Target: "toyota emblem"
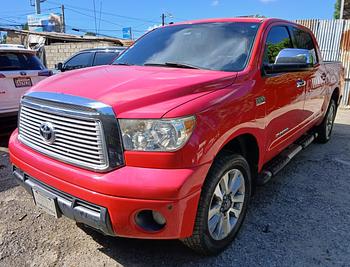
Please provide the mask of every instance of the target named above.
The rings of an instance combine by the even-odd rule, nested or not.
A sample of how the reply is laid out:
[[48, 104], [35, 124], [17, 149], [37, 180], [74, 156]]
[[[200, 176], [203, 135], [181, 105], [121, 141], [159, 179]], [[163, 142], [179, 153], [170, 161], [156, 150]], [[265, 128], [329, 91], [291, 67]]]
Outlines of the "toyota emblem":
[[48, 144], [53, 144], [55, 140], [55, 130], [53, 124], [49, 122], [42, 122], [39, 128], [40, 135], [43, 140]]

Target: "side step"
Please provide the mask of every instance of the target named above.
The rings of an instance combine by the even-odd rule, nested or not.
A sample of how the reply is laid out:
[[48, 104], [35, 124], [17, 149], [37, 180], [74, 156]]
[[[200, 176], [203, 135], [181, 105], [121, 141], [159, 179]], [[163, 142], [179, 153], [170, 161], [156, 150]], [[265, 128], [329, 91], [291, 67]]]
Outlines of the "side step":
[[260, 186], [265, 184], [270, 181], [273, 176], [274, 176], [288, 164], [291, 160], [294, 157], [302, 150], [308, 146], [314, 141], [317, 136], [317, 133], [308, 134], [304, 135], [294, 143], [269, 162], [264, 165], [263, 169], [257, 178], [256, 183]]

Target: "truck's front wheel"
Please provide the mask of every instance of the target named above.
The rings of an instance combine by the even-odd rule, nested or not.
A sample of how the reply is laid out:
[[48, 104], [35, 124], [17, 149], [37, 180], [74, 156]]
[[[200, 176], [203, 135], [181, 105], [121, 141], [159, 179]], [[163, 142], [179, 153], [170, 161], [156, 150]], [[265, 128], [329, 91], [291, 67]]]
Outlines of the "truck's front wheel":
[[183, 242], [189, 247], [202, 254], [213, 254], [221, 252], [226, 246], [230, 244], [235, 237], [244, 219], [251, 194], [251, 178], [249, 166], [245, 158], [240, 155], [225, 154], [218, 157], [214, 162], [203, 186], [193, 233], [191, 237], [184, 239]]

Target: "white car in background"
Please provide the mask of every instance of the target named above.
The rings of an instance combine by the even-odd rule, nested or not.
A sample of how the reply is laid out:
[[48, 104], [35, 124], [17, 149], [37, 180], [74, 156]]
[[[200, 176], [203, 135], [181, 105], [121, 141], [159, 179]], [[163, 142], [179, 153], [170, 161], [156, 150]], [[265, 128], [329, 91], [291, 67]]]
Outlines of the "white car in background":
[[21, 97], [31, 86], [52, 75], [52, 71], [45, 68], [45, 67], [36, 55], [36, 51], [28, 49], [20, 45], [0, 45], [0, 118], [17, 114]]

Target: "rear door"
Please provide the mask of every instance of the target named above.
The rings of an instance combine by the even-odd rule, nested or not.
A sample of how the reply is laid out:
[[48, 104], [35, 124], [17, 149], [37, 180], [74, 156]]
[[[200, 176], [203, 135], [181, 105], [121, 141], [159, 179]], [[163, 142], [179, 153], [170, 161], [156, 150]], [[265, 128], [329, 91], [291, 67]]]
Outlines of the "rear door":
[[2, 51], [0, 54], [0, 113], [16, 111], [18, 109], [21, 96], [33, 85], [46, 77], [43, 76], [39, 76], [39, 74], [44, 68], [44, 67], [38, 58], [34, 54], [20, 51]]
[[119, 53], [117, 52], [96, 52], [94, 59], [93, 66], [106, 65], [111, 64], [116, 57], [117, 57]]
[[304, 72], [303, 78], [306, 82], [306, 96], [305, 100], [304, 111], [307, 117], [308, 121], [310, 121], [320, 116], [325, 102], [326, 90], [327, 90], [326, 86], [327, 72], [324, 65], [320, 63], [317, 54], [316, 46], [312, 37], [310, 33], [300, 28], [295, 27], [291, 27], [291, 31], [294, 45], [296, 48], [305, 49], [309, 50], [313, 56], [314, 66], [312, 70]]
[[[263, 74], [262, 80], [263, 82], [266, 111], [266, 140], [267, 156], [269, 160], [281, 150], [291, 143], [291, 139], [301, 126], [305, 119], [305, 115], [303, 111], [305, 96], [305, 87], [297, 88], [296, 83], [301, 77], [302, 73], [298, 72], [285, 72], [274, 74]], [[282, 49], [289, 48], [293, 48], [291, 36], [287, 26], [278, 24], [271, 27], [267, 30], [267, 36], [265, 40], [265, 44], [263, 64], [276, 64], [276, 57]]]

